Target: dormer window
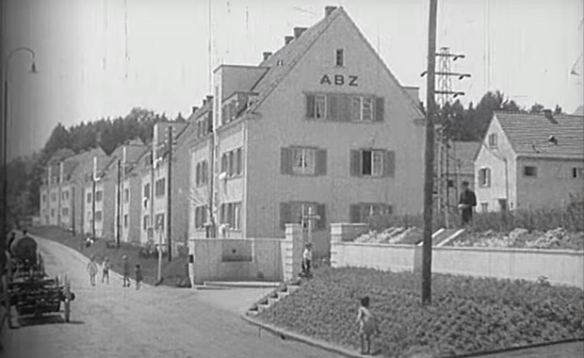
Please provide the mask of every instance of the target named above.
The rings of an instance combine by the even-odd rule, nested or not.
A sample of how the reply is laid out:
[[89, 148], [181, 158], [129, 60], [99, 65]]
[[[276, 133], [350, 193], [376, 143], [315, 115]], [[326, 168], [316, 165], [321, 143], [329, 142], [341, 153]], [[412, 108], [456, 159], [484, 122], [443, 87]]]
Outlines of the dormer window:
[[277, 60], [276, 62], [276, 66], [282, 66], [284, 65], [284, 61], [280, 59], [281, 60]]
[[340, 67], [344, 66], [344, 50], [342, 49], [337, 49], [336, 52], [336, 66], [340, 66]]

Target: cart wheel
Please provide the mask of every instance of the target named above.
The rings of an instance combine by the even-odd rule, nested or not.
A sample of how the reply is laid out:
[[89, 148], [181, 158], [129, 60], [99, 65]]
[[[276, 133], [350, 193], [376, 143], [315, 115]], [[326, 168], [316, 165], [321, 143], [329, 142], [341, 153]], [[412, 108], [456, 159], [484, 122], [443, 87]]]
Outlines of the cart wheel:
[[70, 305], [71, 299], [70, 280], [66, 277], [65, 276], [64, 296], [65, 294], [64, 308], [65, 322], [68, 323], [70, 322]]

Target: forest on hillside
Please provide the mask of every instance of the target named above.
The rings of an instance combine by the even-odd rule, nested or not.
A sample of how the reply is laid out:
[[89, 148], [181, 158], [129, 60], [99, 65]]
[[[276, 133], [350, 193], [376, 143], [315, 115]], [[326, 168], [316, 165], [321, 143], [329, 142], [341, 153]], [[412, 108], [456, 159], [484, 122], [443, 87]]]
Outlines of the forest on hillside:
[[[139, 138], [145, 143], [151, 142], [154, 123], [171, 121], [184, 122], [184, 118], [180, 114], [172, 120], [164, 114], [159, 114], [143, 108], [133, 108], [126, 116], [114, 118], [103, 118], [96, 121], [82, 122], [67, 128], [60, 124], [55, 127], [41, 151], [27, 157], [17, 158], [8, 163], [8, 213], [10, 222], [16, 223], [20, 217], [38, 215], [39, 205], [39, 191], [43, 174], [49, 160], [58, 150], [68, 149], [77, 154], [99, 146], [109, 155], [118, 146], [129, 140]], [[471, 103], [465, 108], [459, 100], [439, 108], [438, 121], [444, 124], [446, 135], [453, 140], [462, 141], [474, 141], [481, 140], [490, 122], [494, 111], [515, 111], [527, 113], [538, 113], [544, 111], [544, 106], [536, 103], [528, 109], [519, 107], [514, 101], [508, 99], [499, 91], [486, 93], [476, 105]], [[556, 105], [554, 113], [562, 113], [562, 109]], [[423, 112], [425, 107], [420, 102], [420, 106]]]

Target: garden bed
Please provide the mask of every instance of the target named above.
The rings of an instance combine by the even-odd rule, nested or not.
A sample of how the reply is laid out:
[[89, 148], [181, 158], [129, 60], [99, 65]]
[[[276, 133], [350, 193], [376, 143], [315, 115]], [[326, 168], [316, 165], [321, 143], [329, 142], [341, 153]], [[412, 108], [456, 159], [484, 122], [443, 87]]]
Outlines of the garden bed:
[[381, 336], [375, 340], [383, 356], [399, 357], [415, 351], [429, 352], [433, 355], [456, 355], [573, 339], [584, 339], [584, 291], [576, 288], [549, 285], [544, 282], [538, 283], [445, 275], [434, 275], [432, 286], [432, 305], [422, 307], [420, 295], [421, 279], [419, 274], [385, 272], [368, 269], [344, 268], [334, 269], [324, 267], [315, 271], [315, 278], [306, 283], [302, 288], [258, 315], [260, 320], [303, 334], [356, 350], [360, 349], [356, 321], [359, 298], [366, 295], [371, 296], [371, 308], [380, 320]]
[[[29, 233], [63, 244], [80, 252], [88, 258], [95, 257], [99, 263], [107, 256], [112, 264], [112, 270], [118, 274], [122, 274], [122, 257], [126, 255], [131, 265], [140, 264], [145, 283], [153, 285], [157, 283], [158, 275], [158, 258], [154, 256], [147, 258], [140, 255], [141, 246], [133, 245], [126, 243], [120, 243], [120, 248], [112, 247], [111, 243], [104, 239], [95, 241], [91, 246], [85, 248], [85, 239], [80, 235], [74, 235], [70, 232], [54, 226], [37, 227], [29, 228]], [[162, 270], [163, 284], [171, 286], [189, 286], [190, 282], [188, 279], [186, 269], [188, 262], [187, 257], [177, 257], [170, 262], [165, 258], [162, 262]]]

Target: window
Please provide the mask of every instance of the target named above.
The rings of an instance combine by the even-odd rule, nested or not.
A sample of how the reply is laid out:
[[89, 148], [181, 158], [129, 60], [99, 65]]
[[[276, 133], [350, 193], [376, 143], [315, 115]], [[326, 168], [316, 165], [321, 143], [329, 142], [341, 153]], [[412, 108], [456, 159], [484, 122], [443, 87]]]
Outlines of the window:
[[155, 196], [157, 197], [164, 196], [165, 194], [165, 178], [160, 178], [162, 179], [158, 179], [155, 184]]
[[62, 200], [68, 200], [69, 196], [69, 192], [67, 191], [63, 191], [61, 196]]
[[124, 202], [129, 202], [130, 197], [130, 193], [129, 188], [125, 188], [124, 191]]
[[336, 52], [336, 66], [343, 66], [344, 64], [344, 50], [342, 49], [337, 49]]
[[202, 161], [196, 164], [196, 186], [199, 186], [204, 185], [208, 183], [208, 165], [207, 161]]
[[373, 115], [373, 108], [374, 98], [370, 97], [354, 96], [352, 98], [351, 119], [357, 121], [369, 121], [369, 122], [373, 121], [374, 116]]
[[95, 198], [96, 202], [100, 202], [101, 201], [103, 196], [103, 192], [101, 191], [97, 191], [95, 194]]
[[313, 175], [315, 172], [315, 149], [309, 148], [292, 148], [293, 156], [293, 165], [292, 170], [294, 174], [301, 175]]
[[290, 223], [297, 223], [302, 224], [306, 227], [308, 222], [306, 217], [309, 213], [309, 211], [312, 207], [312, 213], [319, 218], [317, 219], [313, 219], [313, 230], [321, 230], [326, 229], [326, 214], [325, 205], [313, 202], [285, 202], [280, 204], [280, 225], [281, 229], [285, 229], [285, 224]]
[[95, 214], [95, 221], [97, 222], [101, 222], [102, 220], [102, 211], [96, 211]]
[[383, 152], [378, 150], [362, 150], [361, 153], [361, 170], [360, 174], [364, 176], [370, 176], [379, 177], [382, 175], [383, 161]]
[[165, 224], [164, 219], [164, 215], [163, 213], [161, 214], [156, 214], [155, 219], [155, 229], [158, 230], [164, 230]]
[[393, 207], [390, 205], [382, 203], [358, 203], [350, 206], [350, 223], [367, 223], [372, 218], [378, 216], [391, 215], [393, 212]]
[[204, 228], [207, 221], [207, 212], [208, 210], [206, 205], [202, 206], [199, 206], [195, 207], [195, 228], [198, 229]]
[[87, 203], [91, 203], [92, 199], [92, 195], [93, 194], [89, 193], [87, 195]]
[[51, 193], [51, 201], [56, 201], [57, 197], [56, 193], [52, 192], [54, 193]]
[[491, 173], [489, 168], [481, 168], [479, 171], [478, 180], [479, 178], [479, 186], [482, 187], [490, 187], [491, 183]]
[[51, 209], [51, 217], [54, 217], [55, 215], [55, 209]]
[[241, 202], [237, 202], [233, 203], [227, 203], [221, 204], [220, 213], [220, 223], [229, 225], [230, 230], [237, 230], [241, 229]]
[[149, 228], [150, 224], [150, 219], [149, 215], [145, 215], [143, 218], [143, 229], [146, 230]]
[[483, 213], [487, 213], [488, 211], [488, 203], [481, 203], [481, 210]]
[[584, 168], [573, 167], [572, 169], [571, 176], [574, 179], [582, 178], [583, 176], [583, 174]]
[[62, 211], [62, 216], [64, 217], [68, 217], [69, 215], [69, 208], [63, 208]]
[[127, 228], [128, 226], [128, 214], [124, 214], [123, 224], [124, 228]]
[[144, 185], [144, 198], [146, 199], [150, 199], [150, 183], [148, 183]]
[[234, 153], [235, 152], [231, 151], [228, 154], [228, 174], [230, 177], [234, 175], [235, 166]]
[[236, 152], [236, 174], [238, 175], [242, 174], [242, 168], [243, 170], [242, 161], [242, 148], [238, 148]]
[[43, 204], [46, 200], [46, 196], [44, 193], [41, 197], [41, 202], [43, 202]]
[[326, 149], [313, 148], [309, 147], [291, 147], [287, 148], [281, 148], [281, 174], [294, 175], [315, 175], [319, 176], [326, 175], [327, 161], [327, 153]]
[[524, 177], [536, 177], [537, 175], [537, 168], [534, 166], [524, 166], [523, 169], [523, 173]]
[[228, 158], [226, 153], [224, 153], [221, 158], [221, 173], [227, 173], [228, 167]]
[[488, 136], [488, 144], [490, 148], [496, 148], [497, 146], [497, 134], [495, 133], [493, 133]]
[[322, 95], [319, 95], [315, 96], [315, 105], [314, 118], [325, 118], [326, 114], [326, 96]]

